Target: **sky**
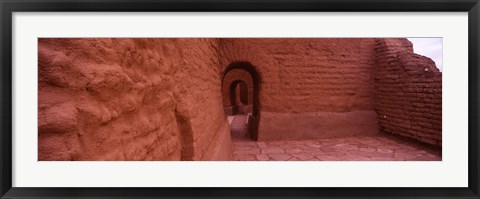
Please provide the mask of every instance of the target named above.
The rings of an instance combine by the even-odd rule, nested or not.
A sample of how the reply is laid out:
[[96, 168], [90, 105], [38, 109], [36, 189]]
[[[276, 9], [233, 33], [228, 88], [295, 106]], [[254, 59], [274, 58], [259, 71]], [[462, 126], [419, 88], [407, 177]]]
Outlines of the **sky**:
[[436, 64], [437, 68], [441, 71], [443, 71], [443, 58], [442, 54], [443, 44], [443, 38], [409, 38], [407, 39], [413, 43], [414, 52], [421, 55], [426, 56], [432, 59]]

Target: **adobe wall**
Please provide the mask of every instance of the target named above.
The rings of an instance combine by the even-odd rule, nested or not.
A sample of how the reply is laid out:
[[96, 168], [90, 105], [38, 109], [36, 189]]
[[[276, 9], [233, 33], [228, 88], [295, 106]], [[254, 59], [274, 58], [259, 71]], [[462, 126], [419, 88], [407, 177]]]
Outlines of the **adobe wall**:
[[38, 115], [39, 131], [39, 160], [228, 160], [231, 155], [231, 143], [229, 127], [223, 112], [222, 101], [220, 79], [218, 68], [217, 50], [219, 41], [215, 39], [39, 39], [38, 49], [39, 83]]
[[375, 109], [378, 114], [379, 127], [382, 132], [400, 135], [406, 137], [412, 138], [422, 142], [437, 146], [441, 146], [442, 136], [442, 74], [437, 68], [431, 59], [414, 53], [412, 43], [406, 39], [377, 39], [375, 48], [377, 64], [375, 90]]
[[378, 133], [377, 118], [374, 108], [374, 78], [375, 62], [374, 39], [262, 39], [220, 39], [220, 71], [224, 70], [230, 63], [238, 61], [248, 61], [254, 66], [260, 75], [260, 121], [258, 135], [259, 140], [295, 139], [306, 138], [317, 138], [347, 135]]

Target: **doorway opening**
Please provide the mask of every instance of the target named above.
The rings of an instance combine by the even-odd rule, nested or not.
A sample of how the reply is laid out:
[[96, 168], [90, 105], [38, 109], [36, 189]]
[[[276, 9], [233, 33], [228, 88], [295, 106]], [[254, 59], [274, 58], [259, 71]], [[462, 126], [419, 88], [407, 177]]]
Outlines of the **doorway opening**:
[[232, 115], [243, 114], [247, 114], [252, 112], [251, 108], [252, 104], [248, 102], [248, 90], [247, 85], [244, 81], [238, 80], [239, 81], [235, 81], [231, 84], [230, 93], [230, 97], [232, 108]]
[[249, 140], [252, 138], [248, 132], [248, 124], [247, 120], [252, 111], [251, 109], [252, 105], [248, 103], [248, 90], [247, 86], [245, 82], [240, 80], [236, 81], [232, 82], [230, 89], [230, 96], [231, 104], [230, 108], [231, 110], [231, 114], [229, 117], [228, 115], [230, 127], [232, 139], [237, 140]]
[[225, 113], [229, 123], [232, 135], [232, 139], [239, 141], [243, 140], [248, 141], [257, 139], [258, 126], [260, 117], [259, 110], [259, 81], [258, 74], [252, 65], [248, 62], [234, 62], [228, 66], [223, 75], [222, 80], [222, 93]]

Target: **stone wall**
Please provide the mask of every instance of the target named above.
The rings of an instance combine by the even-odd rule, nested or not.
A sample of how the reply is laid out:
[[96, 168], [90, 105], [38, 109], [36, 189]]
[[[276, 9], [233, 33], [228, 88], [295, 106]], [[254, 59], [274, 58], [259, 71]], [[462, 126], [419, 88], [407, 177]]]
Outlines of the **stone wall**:
[[375, 48], [377, 64], [375, 90], [375, 109], [378, 115], [379, 128], [382, 132], [394, 134], [415, 139], [422, 142], [437, 146], [441, 146], [442, 142], [442, 73], [438, 70], [433, 61], [429, 58], [413, 53], [413, 46], [411, 42], [406, 39], [377, 39]]
[[222, 102], [221, 89], [217, 55], [219, 39], [80, 39], [38, 39], [39, 89], [38, 109], [39, 160], [225, 160], [230, 159], [231, 142], [228, 124], [223, 113]]
[[[374, 39], [283, 39], [252, 39], [220, 39], [220, 63], [221, 71], [231, 63], [238, 61], [248, 61], [253, 65], [260, 75], [260, 121], [258, 135], [259, 140], [314, 138], [371, 133], [377, 133], [378, 129], [374, 109], [374, 79], [375, 62]], [[346, 121], [340, 125], [333, 125], [339, 121]]]

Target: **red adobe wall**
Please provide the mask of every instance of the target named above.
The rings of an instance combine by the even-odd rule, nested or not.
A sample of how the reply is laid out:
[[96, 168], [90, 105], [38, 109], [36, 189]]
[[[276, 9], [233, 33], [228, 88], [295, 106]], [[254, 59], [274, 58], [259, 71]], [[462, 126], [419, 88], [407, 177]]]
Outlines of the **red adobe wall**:
[[[241, 81], [245, 82], [247, 89], [247, 105], [252, 105], [253, 103], [253, 88], [254, 90], [253, 80], [250, 74], [244, 70], [238, 69], [234, 69], [225, 74], [223, 78], [222, 89], [223, 107], [224, 105], [225, 112], [227, 115], [231, 115], [234, 111], [231, 109], [235, 108], [237, 109], [242, 107], [234, 107], [234, 104], [231, 103], [230, 92], [231, 94], [231, 86], [233, 82], [237, 81]], [[251, 106], [246, 106], [249, 107]]]
[[258, 140], [299, 139], [316, 138], [347, 135], [378, 133], [377, 118], [374, 108], [374, 80], [375, 60], [374, 39], [340, 39], [336, 38], [328, 39], [311, 39], [295, 38], [287, 39], [263, 38], [259, 39], [253, 38], [220, 39], [220, 71], [224, 70], [230, 63], [246, 61], [251, 63], [260, 75], [260, 121], [258, 135]]
[[394, 134], [415, 139], [422, 142], [437, 146], [441, 146], [442, 142], [442, 74], [437, 68], [431, 59], [414, 53], [412, 43], [406, 39], [377, 39], [375, 48], [377, 64], [375, 90], [375, 109], [378, 115], [379, 128], [382, 132]]
[[38, 109], [39, 160], [219, 160], [228, 160], [231, 155], [231, 143], [229, 127], [223, 112], [220, 80], [217, 55], [219, 39], [81, 39], [38, 39], [39, 89]]

